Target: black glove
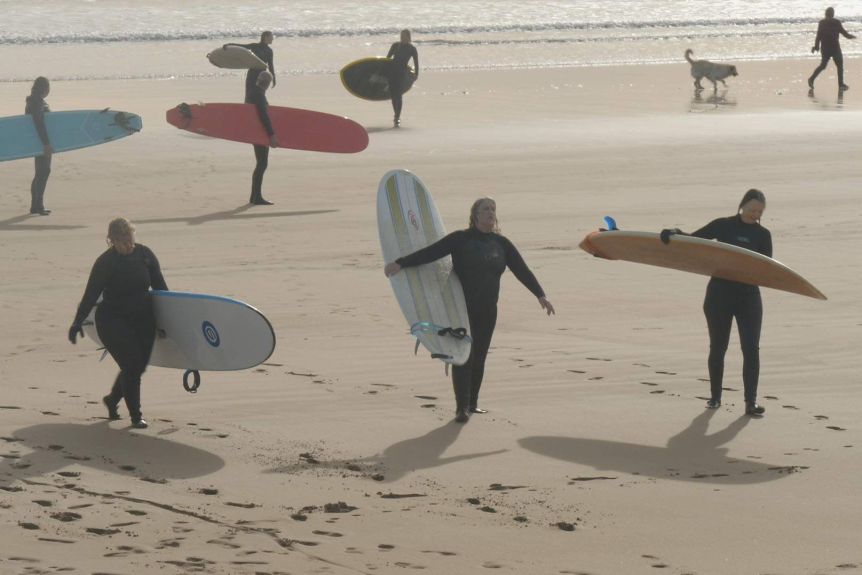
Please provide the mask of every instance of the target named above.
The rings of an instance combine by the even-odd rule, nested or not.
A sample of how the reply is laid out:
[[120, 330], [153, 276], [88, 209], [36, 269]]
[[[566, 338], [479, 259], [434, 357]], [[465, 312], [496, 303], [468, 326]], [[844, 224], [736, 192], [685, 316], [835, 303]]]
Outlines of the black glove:
[[79, 334], [81, 337], [85, 336], [81, 325], [76, 323], [69, 328], [68, 337], [69, 341], [73, 344], [76, 344], [76, 339]]
[[678, 228], [672, 228], [666, 229], [661, 230], [660, 234], [660, 238], [661, 242], [665, 244], [669, 244], [671, 235], [675, 235], [684, 233]]

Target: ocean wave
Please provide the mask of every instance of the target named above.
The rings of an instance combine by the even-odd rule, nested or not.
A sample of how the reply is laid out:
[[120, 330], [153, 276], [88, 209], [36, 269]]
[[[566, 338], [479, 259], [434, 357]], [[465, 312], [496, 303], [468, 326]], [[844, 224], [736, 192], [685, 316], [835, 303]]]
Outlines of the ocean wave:
[[[776, 17], [771, 18], [705, 19], [590, 22], [562, 22], [492, 25], [472, 25], [418, 26], [412, 28], [414, 35], [423, 36], [516, 33], [614, 31], [657, 29], [671, 30], [721, 28], [725, 34], [752, 27], [779, 26], [816, 28], [817, 21], [810, 18]], [[104, 32], [83, 31], [47, 34], [17, 33], [8, 30], [0, 32], [0, 45], [85, 43], [160, 42], [231, 39], [236, 38], [257, 38], [261, 29], [225, 29], [211, 30], [165, 30], [157, 31], [115, 30]], [[356, 28], [287, 29], [272, 28], [276, 36], [291, 38], [316, 38], [397, 35], [401, 29], [397, 27], [360, 27]], [[862, 16], [852, 16], [841, 19], [846, 23], [862, 21]], [[426, 42], [435, 40], [418, 38]]]

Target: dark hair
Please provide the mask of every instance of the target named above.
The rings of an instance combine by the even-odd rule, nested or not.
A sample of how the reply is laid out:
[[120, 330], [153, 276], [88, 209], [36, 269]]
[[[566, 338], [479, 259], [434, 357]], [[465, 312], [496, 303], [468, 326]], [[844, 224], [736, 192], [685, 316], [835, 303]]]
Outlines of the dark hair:
[[40, 95], [46, 93], [50, 88], [49, 80], [44, 76], [40, 76], [35, 79], [31, 88], [31, 95], [39, 93]]
[[269, 36], [271, 37], [273, 36], [273, 32], [269, 30], [266, 30], [261, 33], [260, 41], [263, 42], [265, 38], [265, 37]]
[[834, 8], [832, 7], [828, 7], [825, 12], [825, 16], [828, 18], [830, 18], [834, 16]]
[[755, 200], [760, 202], [766, 205], [766, 200], [765, 196], [761, 190], [751, 188], [744, 195], [742, 199], [739, 204], [738, 209], [742, 209], [742, 207], [750, 201]]

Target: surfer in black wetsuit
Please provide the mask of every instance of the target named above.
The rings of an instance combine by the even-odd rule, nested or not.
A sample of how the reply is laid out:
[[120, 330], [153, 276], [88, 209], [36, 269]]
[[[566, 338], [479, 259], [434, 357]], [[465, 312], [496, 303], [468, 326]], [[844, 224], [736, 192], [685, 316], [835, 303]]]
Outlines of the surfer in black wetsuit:
[[269, 72], [263, 70], [257, 77], [257, 82], [247, 97], [246, 102], [255, 105], [260, 120], [269, 137], [270, 145], [253, 145], [256, 159], [256, 166], [253, 173], [251, 194], [249, 202], [254, 205], [273, 205], [262, 197], [262, 183], [264, 174], [268, 166], [269, 147], [278, 147], [279, 143], [270, 119], [268, 111], [268, 103], [265, 92], [273, 78]]
[[[762, 416], [766, 409], [756, 403], [759, 374], [759, 344], [762, 321], [762, 302], [758, 286], [712, 277], [708, 284], [703, 309], [706, 317], [710, 341], [710, 351], [708, 361], [711, 395], [706, 407], [713, 409], [720, 407], [721, 403], [724, 359], [729, 341], [733, 319], [736, 319], [743, 356], [743, 378], [746, 415]], [[760, 253], [772, 258], [772, 242], [770, 232], [759, 223], [766, 205], [765, 195], [760, 190], [750, 189], [743, 197], [739, 205], [737, 215], [714, 220], [691, 234], [696, 237], [716, 240]], [[683, 232], [677, 229], [666, 229], [661, 231], [661, 240], [668, 244], [672, 235]]]
[[134, 428], [142, 429], [149, 426], [142, 416], [140, 400], [141, 377], [148, 363], [155, 336], [155, 321], [149, 289], [168, 290], [157, 259], [148, 247], [134, 242], [134, 226], [124, 218], [117, 218], [109, 223], [107, 241], [111, 247], [98, 257], [91, 271], [86, 288], [68, 335], [70, 342], [74, 344], [78, 335], [83, 336], [82, 324], [101, 295], [103, 299], [96, 309], [95, 322], [99, 337], [120, 368], [110, 393], [103, 398], [110, 420], [120, 419], [118, 404], [124, 398]]
[[36, 78], [31, 88], [31, 94], [26, 99], [25, 114], [32, 116], [36, 131], [43, 145], [43, 153], [35, 157], [35, 174], [31, 184], [31, 199], [30, 214], [48, 215], [52, 212], [44, 207], [44, 195], [50, 173], [53, 150], [48, 135], [45, 123], [45, 114], [51, 110], [45, 100], [50, 91], [50, 84], [48, 79], [40, 76]]
[[839, 90], [844, 91], [850, 88], [844, 83], [843, 74], [843, 57], [839, 40], [839, 34], [849, 39], [857, 38], [845, 30], [841, 22], [834, 17], [834, 8], [830, 7], [825, 10], [825, 18], [819, 22], [815, 43], [811, 50], [812, 54], [821, 51], [821, 62], [808, 79], [808, 85], [812, 91], [814, 87], [814, 82], [817, 77], [827, 66], [830, 59], [834, 61], [837, 68]]
[[[268, 70], [272, 76], [272, 86], [275, 87], [276, 81], [273, 59], [273, 52], [270, 46], [274, 39], [274, 34], [270, 31], [265, 31], [261, 33], [260, 42], [248, 44], [227, 43], [222, 47], [233, 46], [239, 46], [250, 50], [267, 65]], [[251, 103], [249, 98], [256, 84], [259, 74], [263, 71], [258, 69], [249, 69], [245, 81], [245, 103]]]
[[387, 277], [396, 274], [403, 268], [426, 264], [451, 254], [455, 271], [462, 284], [470, 323], [471, 356], [463, 366], [452, 366], [452, 378], [456, 401], [456, 421], [463, 423], [469, 419], [471, 413], [487, 413], [478, 407], [478, 397], [483, 378], [486, 358], [497, 319], [497, 306], [501, 277], [507, 266], [519, 281], [537, 297], [540, 305], [550, 316], [554, 310], [538, 281], [512, 243], [499, 233], [495, 201], [490, 198], [480, 198], [471, 207], [468, 229], [453, 232], [433, 244], [386, 265], [384, 270]]
[[[401, 30], [400, 41], [392, 44], [386, 57], [392, 58], [395, 64], [390, 73], [388, 79], [392, 104], [394, 113], [394, 127], [400, 127], [400, 117], [403, 103], [402, 96], [412, 75], [413, 82], [418, 79], [419, 72], [418, 53], [415, 47], [411, 42], [411, 34], [408, 29]], [[409, 62], [412, 58], [414, 65], [414, 71], [410, 72]]]

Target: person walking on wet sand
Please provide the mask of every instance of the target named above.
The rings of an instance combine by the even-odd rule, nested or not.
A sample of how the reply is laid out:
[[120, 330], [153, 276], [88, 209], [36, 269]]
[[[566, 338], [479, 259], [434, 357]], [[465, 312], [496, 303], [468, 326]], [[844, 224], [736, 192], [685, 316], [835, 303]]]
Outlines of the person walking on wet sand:
[[[419, 74], [418, 53], [411, 41], [411, 30], [403, 29], [400, 35], [400, 41], [392, 44], [386, 57], [393, 59], [394, 64], [388, 78], [394, 117], [393, 124], [396, 128], [400, 126], [400, 119], [403, 103], [403, 94], [409, 86], [410, 75], [413, 81], [417, 80]], [[410, 72], [409, 62], [412, 58], [414, 65], [414, 70]]]
[[147, 366], [155, 339], [155, 319], [150, 290], [168, 290], [155, 254], [146, 246], [135, 243], [133, 226], [126, 218], [116, 218], [109, 223], [107, 240], [110, 247], [98, 257], [92, 268], [85, 291], [68, 334], [69, 341], [75, 345], [78, 335], [83, 336], [83, 323], [101, 295], [103, 299], [96, 309], [95, 320], [98, 335], [105, 347], [120, 367], [120, 371], [109, 394], [102, 399], [111, 420], [119, 420], [118, 403], [124, 399], [134, 428], [143, 429], [149, 426], [142, 416], [140, 398], [141, 377]]
[[249, 202], [254, 205], [272, 205], [272, 203], [262, 197], [262, 183], [264, 174], [268, 166], [269, 147], [278, 147], [279, 142], [272, 125], [268, 110], [269, 106], [265, 93], [273, 78], [269, 71], [262, 71], [257, 77], [257, 81], [247, 98], [247, 103], [253, 104], [256, 108], [258, 116], [269, 138], [269, 145], [253, 144], [256, 160], [256, 166], [253, 173], [251, 194]]
[[[273, 51], [270, 46], [274, 40], [274, 36], [272, 32], [267, 30], [261, 33], [260, 42], [248, 44], [227, 43], [222, 47], [233, 46], [237, 46], [245, 48], [251, 51], [266, 64], [270, 74], [272, 74], [272, 86], [275, 87], [276, 83], [275, 73], [273, 60], [274, 58]], [[249, 98], [257, 82], [258, 77], [262, 70], [256, 69], [248, 69], [245, 82], [245, 103], [251, 103]]]
[[35, 157], [35, 174], [31, 184], [31, 199], [30, 214], [48, 215], [52, 212], [44, 207], [44, 194], [51, 171], [51, 164], [53, 152], [45, 123], [45, 114], [51, 111], [45, 100], [50, 91], [50, 84], [47, 78], [41, 76], [36, 78], [31, 88], [31, 94], [26, 99], [25, 114], [32, 116], [36, 131], [43, 147], [43, 153]]
[[825, 18], [819, 22], [815, 43], [811, 50], [812, 54], [820, 50], [821, 56], [821, 62], [808, 79], [809, 88], [813, 91], [816, 78], [827, 66], [830, 59], [834, 60], [837, 70], [839, 91], [849, 90], [849, 86], [844, 83], [843, 70], [843, 57], [839, 40], [839, 34], [849, 39], [857, 38], [845, 30], [841, 22], [834, 17], [834, 8], [830, 7], [825, 10]]
[[471, 206], [468, 229], [452, 232], [433, 244], [385, 265], [384, 272], [388, 278], [402, 269], [429, 263], [451, 254], [454, 268], [463, 288], [470, 325], [471, 353], [467, 362], [460, 366], [452, 366], [452, 378], [456, 401], [456, 422], [467, 422], [471, 413], [487, 413], [478, 407], [478, 397], [483, 378], [486, 358], [496, 324], [501, 275], [508, 267], [519, 281], [537, 298], [541, 307], [551, 316], [555, 311], [538, 281], [512, 242], [500, 234], [496, 214], [496, 202], [488, 197], [479, 199]]

